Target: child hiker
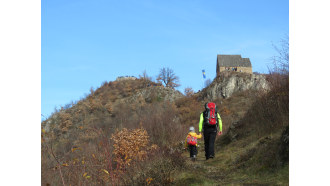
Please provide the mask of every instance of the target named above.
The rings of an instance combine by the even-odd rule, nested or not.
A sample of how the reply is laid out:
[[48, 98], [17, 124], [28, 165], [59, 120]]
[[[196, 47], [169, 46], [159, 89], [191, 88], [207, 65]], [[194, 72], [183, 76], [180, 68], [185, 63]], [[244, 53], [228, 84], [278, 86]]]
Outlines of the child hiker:
[[197, 154], [197, 138], [201, 138], [202, 136], [201, 134], [197, 135], [195, 132], [194, 126], [193, 128], [192, 125], [189, 129], [189, 132], [186, 138], [185, 145], [187, 147], [189, 147], [190, 153], [190, 158], [194, 161], [196, 160]]

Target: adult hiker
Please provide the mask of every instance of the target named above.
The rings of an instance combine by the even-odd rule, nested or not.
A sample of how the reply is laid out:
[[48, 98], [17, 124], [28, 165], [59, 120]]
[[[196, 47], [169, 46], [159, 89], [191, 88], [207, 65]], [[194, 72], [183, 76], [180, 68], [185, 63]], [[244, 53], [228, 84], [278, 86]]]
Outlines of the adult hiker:
[[200, 117], [199, 128], [199, 132], [203, 132], [205, 149], [205, 156], [207, 161], [210, 158], [214, 158], [215, 154], [214, 153], [214, 145], [216, 137], [217, 131], [219, 136], [220, 135], [222, 134], [222, 121], [220, 115], [217, 110], [215, 103], [211, 102], [205, 104], [205, 108], [204, 112], [201, 113]]

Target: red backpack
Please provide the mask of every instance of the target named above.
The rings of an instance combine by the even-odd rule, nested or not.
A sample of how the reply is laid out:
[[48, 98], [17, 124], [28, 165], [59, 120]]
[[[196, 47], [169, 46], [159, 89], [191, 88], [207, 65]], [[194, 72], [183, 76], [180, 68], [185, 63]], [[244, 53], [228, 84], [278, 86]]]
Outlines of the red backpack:
[[206, 124], [213, 126], [217, 124], [217, 108], [215, 104], [216, 103], [210, 102], [206, 104], [205, 103], [205, 107], [206, 111], [204, 117], [204, 121], [205, 119]]
[[188, 134], [187, 140], [187, 144], [190, 145], [196, 145], [197, 143], [197, 137], [196, 137], [189, 135]]

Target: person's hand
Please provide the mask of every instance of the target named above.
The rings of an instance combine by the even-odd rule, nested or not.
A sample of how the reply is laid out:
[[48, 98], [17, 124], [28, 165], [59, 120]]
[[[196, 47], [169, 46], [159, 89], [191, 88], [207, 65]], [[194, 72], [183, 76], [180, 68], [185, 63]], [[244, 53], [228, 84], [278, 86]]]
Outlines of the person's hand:
[[222, 131], [219, 131], [218, 134], [218, 136], [222, 135]]

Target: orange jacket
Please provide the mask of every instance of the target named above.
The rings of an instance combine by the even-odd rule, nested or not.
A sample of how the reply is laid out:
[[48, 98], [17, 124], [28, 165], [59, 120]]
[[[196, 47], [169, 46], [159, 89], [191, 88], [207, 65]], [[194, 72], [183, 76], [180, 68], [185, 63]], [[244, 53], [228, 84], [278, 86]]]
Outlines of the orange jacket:
[[[188, 146], [187, 141], [188, 136], [192, 136], [198, 138], [199, 139], [203, 136], [200, 134], [198, 135], [194, 132], [189, 132], [186, 138], [185, 143], [185, 147], [187, 147]], [[197, 147], [197, 142], [196, 145]]]

